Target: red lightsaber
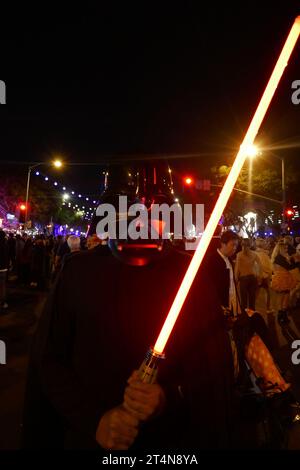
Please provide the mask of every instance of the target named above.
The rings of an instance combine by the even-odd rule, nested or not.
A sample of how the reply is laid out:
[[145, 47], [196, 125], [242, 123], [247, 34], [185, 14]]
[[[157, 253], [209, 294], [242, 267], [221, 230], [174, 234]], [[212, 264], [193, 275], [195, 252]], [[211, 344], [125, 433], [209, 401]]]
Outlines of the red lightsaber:
[[286, 66], [294, 48], [300, 33], [300, 16], [298, 16], [292, 26], [274, 69], [249, 126], [239, 150], [234, 161], [233, 165], [220, 194], [209, 220], [184, 277], [175, 298], [156, 342], [154, 348], [149, 350], [145, 359], [140, 368], [140, 376], [143, 382], [151, 383], [155, 381], [157, 370], [157, 365], [160, 359], [164, 357], [164, 349], [190, 289], [220, 219], [235, 185], [248, 153], [247, 149], [252, 146], [256, 137]]

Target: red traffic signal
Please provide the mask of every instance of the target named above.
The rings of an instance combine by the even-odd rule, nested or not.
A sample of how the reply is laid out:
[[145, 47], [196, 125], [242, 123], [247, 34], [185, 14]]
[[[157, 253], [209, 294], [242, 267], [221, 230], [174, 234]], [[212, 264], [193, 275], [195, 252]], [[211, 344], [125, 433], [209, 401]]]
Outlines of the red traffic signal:
[[28, 205], [27, 207], [26, 203], [21, 203], [18, 205], [19, 213], [19, 223], [25, 223], [26, 213], [27, 215]]
[[287, 209], [286, 209], [285, 213], [287, 217], [291, 217], [294, 216], [295, 213], [293, 209], [289, 208]]
[[193, 185], [194, 181], [192, 177], [188, 176], [184, 178], [184, 183], [186, 186], [190, 186]]

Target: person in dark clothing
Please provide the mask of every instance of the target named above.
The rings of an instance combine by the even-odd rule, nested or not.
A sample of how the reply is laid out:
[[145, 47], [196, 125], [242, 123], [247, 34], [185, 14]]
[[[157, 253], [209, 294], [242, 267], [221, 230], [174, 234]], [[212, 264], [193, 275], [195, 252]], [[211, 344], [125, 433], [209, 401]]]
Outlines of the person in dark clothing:
[[6, 295], [6, 288], [7, 276], [9, 264], [9, 249], [5, 233], [4, 231], [0, 230], [0, 310], [7, 308]]
[[20, 280], [22, 284], [27, 285], [30, 283], [30, 272], [31, 266], [32, 250], [33, 246], [32, 241], [30, 238], [26, 238], [24, 246], [21, 254], [20, 263]]
[[[102, 417], [122, 404], [127, 380], [131, 373], [141, 362], [148, 346], [152, 344], [160, 329], [190, 258], [172, 251], [166, 254], [159, 262], [140, 267], [124, 264], [112, 256], [107, 246], [100, 246], [95, 249], [80, 253], [66, 260], [41, 321], [39, 331], [34, 344], [30, 374], [24, 427], [26, 447], [61, 446], [72, 448], [99, 448], [96, 437], [97, 428]], [[216, 305], [214, 292], [207, 282], [199, 289], [200, 278], [195, 284], [182, 313], [182, 321], [177, 325], [174, 337], [166, 351], [167, 359], [161, 368], [161, 382], [167, 402], [166, 413], [144, 424], [132, 448], [175, 447], [180, 436], [182, 445], [197, 443], [197, 448], [223, 448], [230, 445], [231, 432], [228, 428], [231, 412], [232, 358], [222, 312]], [[51, 422], [56, 414], [55, 433], [47, 421], [47, 430], [42, 431], [46, 413], [50, 410]], [[42, 403], [42, 397], [46, 404], [43, 411], [37, 409], [37, 404]], [[186, 409], [183, 421], [178, 422], [182, 416], [182, 405]], [[177, 391], [181, 385], [183, 402]], [[54, 437], [61, 437], [60, 443], [54, 442]], [[41, 395], [37, 399], [38, 387]], [[73, 288], [80, 284], [80, 289]]]
[[46, 279], [49, 280], [51, 279], [51, 275], [52, 269], [53, 258], [54, 242], [53, 235], [50, 235], [45, 241], [45, 262], [46, 266], [45, 269], [46, 275]]
[[252, 312], [251, 317], [241, 308], [241, 304], [234, 276], [234, 269], [231, 260], [237, 249], [239, 241], [239, 237], [232, 231], [226, 231], [221, 235], [219, 248], [213, 251], [205, 258], [202, 269], [203, 275], [207, 276], [211, 283], [215, 286], [219, 303], [225, 313], [227, 313], [227, 318], [233, 318], [228, 322], [232, 323], [232, 336], [236, 344], [238, 350], [240, 374], [239, 372], [240, 381], [243, 381], [243, 376], [246, 372], [244, 360], [244, 355], [245, 347], [254, 333], [258, 333], [268, 348], [272, 349], [268, 329], [262, 316], [257, 312]]
[[11, 268], [14, 272], [16, 265], [16, 240], [13, 234], [11, 233], [10, 232], [9, 237], [7, 243], [8, 243], [8, 247], [9, 265], [11, 265]]
[[69, 236], [67, 241], [70, 252], [65, 254], [62, 259], [62, 260], [61, 264], [63, 265], [65, 261], [66, 260], [71, 257], [80, 252], [81, 250], [81, 246], [80, 239], [78, 236], [72, 235], [70, 236]]
[[56, 256], [60, 258], [59, 262], [61, 262], [63, 258], [66, 254], [70, 253], [71, 250], [70, 249], [68, 243], [68, 239], [66, 239], [64, 243], [60, 246], [57, 252]]
[[44, 236], [40, 236], [35, 239], [32, 250], [31, 263], [31, 287], [36, 287], [40, 289], [45, 288], [46, 280], [46, 252], [45, 241], [43, 237]]
[[58, 235], [55, 240], [54, 242], [53, 249], [53, 253], [54, 257], [56, 256], [58, 251], [60, 247], [64, 242], [64, 239], [62, 235]]
[[25, 240], [18, 234], [16, 236], [16, 270], [17, 274], [18, 282], [21, 282], [22, 276], [22, 268], [21, 270], [22, 257], [23, 249], [25, 244]]
[[224, 309], [232, 310], [235, 317], [240, 311], [240, 302], [234, 276], [234, 271], [231, 259], [234, 255], [238, 247], [239, 242], [239, 238], [233, 231], [226, 231], [221, 236], [218, 244], [214, 243], [214, 247], [210, 249], [205, 257], [201, 270], [204, 276], [207, 276], [214, 285], [217, 292], [219, 302]]
[[289, 256], [295, 255], [296, 251], [296, 249], [294, 245], [294, 240], [292, 236], [290, 235], [286, 235], [284, 238], [284, 243], [287, 247], [287, 252]]
[[59, 241], [59, 243], [57, 247], [56, 246], [56, 250], [54, 258], [54, 262], [52, 278], [52, 282], [54, 282], [57, 276], [60, 271], [62, 266], [63, 260], [66, 255], [71, 253], [71, 251], [68, 245], [68, 238], [63, 242]]
[[[196, 445], [197, 449], [226, 448], [233, 446], [234, 415], [233, 406], [233, 365], [231, 347], [222, 312], [213, 284], [199, 272], [181, 312], [180, 319], [165, 351], [167, 359], [160, 366], [157, 384], [142, 383], [136, 371], [158, 335], [190, 261], [190, 257], [175, 250], [169, 240], [153, 240], [139, 243], [109, 237], [108, 243], [66, 258], [39, 324], [39, 328], [34, 341], [30, 363], [23, 428], [25, 447], [30, 448], [131, 449], [168, 449]], [[148, 165], [135, 174], [143, 174], [142, 185], [138, 178], [134, 189], [130, 179], [129, 192], [135, 202], [149, 201], [151, 206], [155, 195], [161, 200], [161, 193], [157, 187], [166, 181]], [[105, 200], [118, 194], [115, 187]], [[169, 202], [175, 201], [168, 185]], [[152, 184], [144, 189], [148, 179]], [[122, 179], [122, 189], [127, 183]]]
[[2, 230], [0, 230], [0, 269], [7, 269], [9, 264], [9, 249], [8, 244], [6, 238], [5, 232]]
[[86, 250], [88, 249], [87, 244], [87, 238], [85, 236], [81, 236], [80, 239], [80, 249], [82, 250]]

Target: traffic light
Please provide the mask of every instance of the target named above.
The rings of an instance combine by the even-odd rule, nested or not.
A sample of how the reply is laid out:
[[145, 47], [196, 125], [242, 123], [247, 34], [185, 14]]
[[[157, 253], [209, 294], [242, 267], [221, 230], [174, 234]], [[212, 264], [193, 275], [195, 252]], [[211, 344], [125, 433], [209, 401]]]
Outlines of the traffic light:
[[25, 223], [26, 209], [26, 204], [22, 203], [20, 203], [19, 206], [19, 223]]
[[194, 181], [192, 177], [190, 176], [186, 176], [184, 179], [184, 185], [188, 187], [191, 187], [194, 183]]
[[295, 211], [293, 209], [289, 208], [288, 207], [285, 211], [285, 216], [286, 214], [287, 218], [290, 218], [294, 216], [295, 215]]

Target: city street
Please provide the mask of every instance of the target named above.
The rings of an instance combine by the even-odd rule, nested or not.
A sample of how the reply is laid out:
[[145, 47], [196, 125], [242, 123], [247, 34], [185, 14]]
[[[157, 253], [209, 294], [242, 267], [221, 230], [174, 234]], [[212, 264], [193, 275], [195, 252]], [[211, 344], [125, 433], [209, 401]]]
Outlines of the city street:
[[7, 313], [0, 315], [0, 340], [5, 341], [6, 347], [7, 365], [0, 365], [0, 449], [17, 449], [20, 445], [20, 427], [21, 421], [26, 377], [31, 339], [36, 327], [38, 319], [46, 298], [46, 293], [14, 286], [11, 281], [8, 291], [8, 300], [9, 308]]
[[[5, 341], [7, 348], [7, 364], [0, 366], [0, 449], [18, 449], [20, 445], [20, 425], [22, 417], [22, 411], [27, 367], [31, 340], [48, 293], [18, 287], [11, 280], [9, 290], [9, 309], [8, 313], [0, 317], [0, 339]], [[281, 328], [275, 320], [275, 314], [266, 315], [264, 305], [264, 291], [261, 290], [258, 300], [258, 309], [264, 316], [270, 330], [274, 348], [273, 354], [284, 374], [286, 380], [291, 382], [297, 397], [300, 401], [300, 365], [293, 365], [291, 361], [292, 350], [291, 345], [291, 337], [284, 335]], [[300, 309], [296, 309], [291, 316], [290, 329], [296, 338], [300, 338]], [[272, 300], [275, 308], [274, 294]]]

